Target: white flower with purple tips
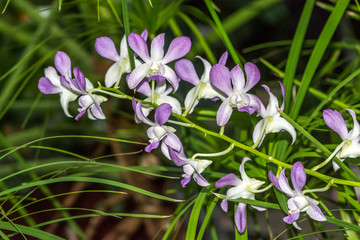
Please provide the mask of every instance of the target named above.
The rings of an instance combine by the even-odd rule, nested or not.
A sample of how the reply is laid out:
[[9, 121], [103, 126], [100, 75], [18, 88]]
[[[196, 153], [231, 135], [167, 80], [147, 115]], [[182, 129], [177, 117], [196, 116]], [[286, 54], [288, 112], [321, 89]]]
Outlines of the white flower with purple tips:
[[[181, 113], [181, 106], [179, 101], [175, 98], [171, 96], [167, 96], [173, 91], [173, 87], [166, 88], [166, 83], [167, 82], [163, 81], [162, 82], [158, 82], [155, 89], [154, 90], [154, 103], [158, 105], [160, 105], [164, 103], [166, 103], [170, 104], [172, 108], [172, 112], [180, 115]], [[152, 95], [152, 91], [150, 85], [148, 81], [143, 81], [137, 86], [137, 91], [147, 96], [147, 98], [143, 100], [149, 102], [152, 100], [151, 95]], [[144, 116], [147, 116], [154, 107], [151, 105], [144, 105], [146, 106], [142, 106], [142, 108]]]
[[167, 52], [164, 57], [164, 34], [160, 34], [153, 39], [151, 45], [151, 56], [149, 55], [148, 48], [144, 39], [139, 35], [135, 33], [131, 33], [128, 38], [128, 42], [130, 47], [145, 63], [141, 64], [134, 69], [129, 76], [128, 81], [128, 85], [130, 89], [136, 88], [144, 78], [148, 78], [148, 80], [164, 81], [166, 79], [172, 86], [175, 92], [177, 90], [179, 83], [178, 78], [175, 73], [167, 64], [186, 55], [189, 51], [191, 47], [191, 42], [189, 38], [184, 36], [178, 37], [171, 42]]
[[261, 106], [260, 114], [263, 119], [258, 122], [255, 127], [253, 134], [254, 147], [259, 147], [266, 135], [266, 134], [271, 133], [279, 132], [284, 130], [288, 131], [291, 135], [293, 140], [292, 143], [296, 140], [296, 132], [294, 128], [288, 121], [281, 117], [279, 110], [284, 110], [285, 89], [280, 81], [279, 81], [282, 92], [283, 97], [283, 101], [281, 106], [279, 109], [279, 104], [277, 98], [270, 92], [270, 88], [266, 85], [262, 85], [269, 95], [269, 102], [266, 108], [266, 110], [264, 105], [260, 102], [260, 108]]
[[234, 106], [239, 111], [245, 111], [251, 114], [255, 112], [260, 110], [259, 102], [261, 102], [256, 95], [246, 93], [259, 82], [260, 78], [260, 73], [258, 69], [255, 64], [249, 62], [244, 65], [247, 80], [245, 84], [245, 79], [244, 74], [242, 70], [238, 65], [234, 67], [230, 72], [228, 68], [221, 64], [217, 64], [212, 67], [210, 73], [210, 80], [213, 85], [214, 86], [225, 94], [227, 97], [223, 102], [219, 108], [217, 115], [217, 123], [219, 126], [223, 126], [227, 123], [231, 116]]
[[291, 188], [285, 175], [285, 167], [281, 172], [278, 178], [270, 171], [268, 174], [270, 180], [275, 186], [279, 190], [284, 193], [290, 198], [287, 202], [288, 207], [289, 211], [288, 210], [289, 215], [283, 218], [284, 222], [289, 224], [293, 224], [297, 229], [301, 230], [301, 228], [297, 225], [296, 221], [299, 217], [301, 212], [305, 212], [313, 219], [319, 221], [326, 221], [326, 218], [321, 211], [318, 206], [318, 202], [310, 197], [305, 196], [302, 190], [306, 182], [306, 175], [305, 170], [301, 162], [296, 162], [293, 166], [291, 170], [291, 180], [294, 190]]
[[[175, 63], [175, 70], [180, 79], [184, 80], [194, 85], [194, 86], [188, 93], [185, 99], [185, 111], [183, 115], [187, 115], [188, 113], [192, 113], [195, 107], [199, 102], [200, 99], [212, 99], [216, 100], [218, 99], [225, 100], [224, 96], [217, 89], [213, 87], [210, 81], [210, 76], [211, 64], [206, 60], [198, 56], [198, 58], [202, 61], [204, 66], [204, 70], [200, 80], [193, 65], [190, 60], [186, 59], [181, 59]], [[225, 65], [227, 58], [228, 54], [226, 51], [222, 56], [219, 61], [222, 65]]]
[[184, 174], [182, 175], [183, 179], [181, 181], [182, 186], [185, 187], [190, 181], [192, 176], [195, 182], [199, 185], [203, 187], [211, 185], [208, 182], [201, 174], [212, 162], [213, 161], [208, 160], [204, 160], [187, 158], [184, 153], [183, 149], [182, 148], [180, 152], [178, 152], [173, 149], [169, 148], [170, 159], [174, 161], [174, 163], [178, 166], [183, 166], [183, 168]]
[[[122, 74], [131, 72], [131, 68], [130, 63], [126, 39], [126, 35], [124, 35], [121, 41], [120, 46], [120, 55], [117, 51], [114, 42], [108, 37], [103, 36], [96, 39], [95, 44], [95, 48], [99, 55], [103, 57], [111, 60], [115, 62], [108, 70], [105, 76], [105, 86], [110, 88], [116, 83], [120, 81]], [[145, 29], [141, 35], [141, 37], [146, 41], [148, 33]], [[139, 66], [141, 63], [139, 60], [135, 59], [135, 66]]]
[[150, 152], [154, 149], [158, 148], [161, 140], [161, 149], [163, 153], [166, 157], [170, 159], [169, 152], [169, 148], [171, 148], [178, 152], [182, 149], [182, 144], [180, 140], [174, 133], [175, 129], [169, 126], [164, 125], [168, 120], [171, 115], [172, 111], [172, 106], [166, 103], [162, 104], [155, 110], [154, 117], [155, 122], [150, 121], [149, 119], [144, 116], [141, 105], [140, 100], [137, 104], [133, 99], [132, 104], [134, 109], [137, 117], [140, 121], [150, 126], [151, 127], [147, 130], [147, 134], [149, 138], [149, 145], [146, 146], [145, 149], [146, 152]]
[[[240, 180], [236, 175], [232, 173], [225, 176], [220, 179], [215, 183], [215, 187], [219, 188], [231, 185], [232, 187], [228, 190], [226, 194], [226, 198], [221, 202], [221, 207], [226, 213], [228, 210], [228, 199], [237, 199], [242, 198], [255, 200], [255, 193], [259, 192], [258, 188], [259, 189], [265, 182], [253, 178], [249, 178], [246, 173], [244, 167], [245, 163], [252, 159], [245, 157], [242, 162], [239, 169], [241, 177]], [[244, 233], [246, 229], [246, 212], [245, 214], [246, 204], [244, 203], [239, 203], [235, 215], [235, 223], [237, 228], [240, 233]], [[254, 208], [260, 211], [264, 211], [266, 209], [251, 205]]]
[[[356, 158], [360, 156], [360, 129], [359, 122], [357, 121], [355, 112], [350, 109], [346, 109], [351, 115], [353, 119], [353, 128], [349, 133], [345, 121], [341, 114], [335, 110], [323, 110], [323, 117], [325, 122], [327, 126], [339, 134], [339, 135], [343, 141], [337, 147], [334, 152], [339, 159], [339, 160], [343, 161], [347, 158]], [[334, 171], [338, 171], [339, 167], [333, 160], [333, 165]]]
[[[57, 51], [54, 59], [56, 70], [52, 67], [45, 68], [45, 77], [40, 78], [38, 85], [40, 91], [45, 94], [55, 94], [59, 93], [61, 105], [67, 117], [72, 117], [68, 110], [68, 103], [75, 100], [78, 96], [82, 95], [79, 99], [79, 104], [81, 107], [78, 114], [75, 119], [78, 120], [88, 109], [88, 115], [90, 119], [106, 119], [99, 105], [103, 102], [107, 100], [105, 97], [89, 93], [90, 90], [94, 88], [91, 82], [85, 78], [81, 70], [76, 66], [73, 71], [76, 79], [72, 78], [71, 69], [71, 61], [68, 55], [61, 51]], [[57, 75], [56, 69], [61, 74], [61, 76]]]

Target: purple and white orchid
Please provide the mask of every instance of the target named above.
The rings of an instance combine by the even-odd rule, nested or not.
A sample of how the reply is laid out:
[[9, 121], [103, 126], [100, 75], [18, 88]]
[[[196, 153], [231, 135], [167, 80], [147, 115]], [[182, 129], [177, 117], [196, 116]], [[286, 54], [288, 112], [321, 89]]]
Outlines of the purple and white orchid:
[[259, 82], [260, 78], [260, 73], [258, 69], [255, 64], [249, 62], [244, 65], [247, 80], [245, 84], [245, 79], [244, 74], [242, 70], [238, 65], [234, 67], [230, 72], [228, 68], [221, 64], [217, 64], [212, 67], [210, 71], [210, 80], [213, 85], [227, 96], [219, 108], [217, 115], [217, 124], [220, 126], [224, 126], [229, 120], [233, 110], [231, 110], [235, 107], [240, 111], [245, 111], [251, 114], [256, 111], [260, 111], [260, 107], [259, 103], [260, 101], [256, 95], [246, 93]]
[[142, 122], [150, 126], [151, 127], [147, 130], [147, 134], [149, 138], [149, 145], [146, 146], [145, 149], [146, 152], [150, 152], [154, 149], [158, 148], [161, 140], [161, 149], [163, 154], [169, 159], [171, 159], [169, 153], [169, 148], [171, 148], [178, 152], [180, 152], [182, 148], [182, 144], [180, 140], [174, 133], [176, 130], [169, 126], [164, 125], [168, 120], [171, 115], [172, 111], [170, 105], [166, 103], [161, 104], [155, 111], [154, 118], [155, 122], [150, 121], [147, 117], [144, 116], [141, 105], [141, 100], [137, 104], [133, 98], [132, 105], [134, 110], [136, 114], [138, 119]]
[[128, 42], [130, 47], [145, 63], [141, 64], [134, 69], [129, 76], [128, 83], [129, 88], [132, 89], [136, 88], [144, 78], [148, 78], [148, 80], [164, 81], [166, 79], [172, 86], [175, 92], [177, 90], [179, 83], [178, 77], [175, 73], [167, 64], [186, 55], [189, 51], [191, 47], [191, 42], [189, 38], [184, 36], [178, 37], [173, 40], [170, 44], [169, 48], [167, 52], [164, 57], [164, 34], [160, 34], [153, 39], [151, 45], [151, 56], [149, 55], [148, 48], [145, 40], [141, 36], [136, 33], [131, 33], [128, 38]]
[[270, 88], [265, 85], [261, 86], [268, 92], [269, 96], [269, 102], [266, 108], [266, 110], [264, 105], [260, 101], [260, 114], [263, 119], [258, 122], [255, 127], [253, 134], [254, 147], [259, 147], [266, 135], [266, 134], [271, 133], [279, 132], [283, 130], [288, 131], [291, 135], [293, 140], [292, 143], [296, 140], [296, 132], [294, 128], [288, 121], [281, 117], [278, 109], [284, 110], [285, 89], [280, 81], [279, 81], [282, 92], [283, 97], [283, 101], [281, 106], [279, 109], [279, 104], [277, 98], [270, 92]]
[[[45, 68], [45, 77], [40, 78], [38, 85], [40, 91], [45, 94], [60, 94], [60, 102], [67, 117], [72, 117], [68, 110], [68, 106], [69, 102], [76, 100], [78, 96], [80, 96], [79, 101], [80, 108], [78, 109], [80, 113], [75, 118], [77, 121], [88, 109], [88, 115], [90, 119], [106, 119], [100, 107], [101, 103], [107, 100], [105, 97], [90, 93], [94, 87], [90, 81], [86, 79], [81, 71], [78, 67], [75, 67], [73, 71], [75, 78], [72, 78], [71, 69], [71, 61], [68, 55], [62, 51], [58, 51], [55, 56], [54, 60], [56, 69], [52, 67]], [[61, 75], [60, 77], [57, 73], [57, 70]]]
[[207, 180], [203, 178], [204, 177], [200, 174], [213, 162], [209, 160], [192, 159], [186, 157], [183, 149], [182, 148], [180, 152], [178, 152], [171, 148], [169, 148], [169, 152], [171, 160], [173, 160], [176, 165], [179, 166], [183, 166], [183, 168], [184, 174], [182, 175], [183, 179], [181, 181], [182, 186], [184, 187], [190, 182], [191, 178], [192, 175], [194, 180], [199, 185], [203, 187], [208, 186], [210, 185]]
[[[120, 81], [122, 74], [131, 72], [131, 68], [130, 63], [126, 39], [126, 35], [124, 35], [121, 41], [120, 46], [120, 55], [117, 51], [113, 40], [108, 37], [104, 36], [97, 38], [95, 42], [95, 48], [99, 55], [103, 57], [111, 60], [115, 62], [108, 70], [105, 76], [105, 86], [110, 88], [116, 83]], [[148, 34], [146, 28], [141, 35], [141, 36], [146, 42]], [[135, 59], [135, 66], [139, 66], [141, 63], [139, 60]]]
[[289, 211], [287, 212], [290, 214], [282, 219], [288, 224], [293, 224], [295, 228], [301, 230], [301, 228], [297, 225], [296, 221], [299, 217], [301, 212], [305, 212], [313, 219], [319, 221], [326, 221], [326, 218], [321, 211], [318, 206], [318, 202], [310, 197], [305, 196], [302, 190], [306, 182], [306, 175], [305, 170], [301, 162], [296, 162], [293, 166], [291, 170], [291, 180], [294, 190], [291, 188], [285, 175], [285, 167], [281, 172], [278, 178], [270, 171], [268, 174], [270, 180], [275, 186], [279, 190], [284, 193], [290, 198], [287, 202], [288, 207]]
[[[219, 188], [230, 185], [233, 186], [226, 192], [226, 197], [221, 203], [221, 207], [226, 213], [228, 210], [228, 199], [235, 199], [242, 198], [255, 200], [255, 193], [262, 192], [258, 190], [265, 182], [253, 178], [249, 178], [246, 173], [244, 167], [245, 163], [252, 159], [245, 157], [242, 162], [239, 169], [240, 170], [241, 180], [236, 175], [232, 173], [225, 176], [220, 179], [215, 183], [215, 187]], [[235, 215], [235, 223], [237, 228], [240, 233], [244, 233], [246, 229], [246, 212], [245, 214], [246, 204], [244, 203], [239, 203]], [[264, 208], [251, 205], [251, 206], [259, 211], [264, 211]]]
[[[194, 109], [199, 102], [200, 99], [211, 99], [215, 100], [220, 99], [223, 101], [225, 99], [222, 93], [215, 88], [213, 86], [210, 81], [210, 75], [211, 65], [208, 61], [204, 59], [199, 56], [196, 56], [203, 62], [204, 68], [203, 73], [200, 80], [193, 65], [191, 61], [187, 59], [181, 59], [175, 63], [175, 70], [180, 79], [184, 80], [194, 85], [194, 86], [188, 93], [185, 99], [185, 109], [184, 116], [188, 114], [188, 113], [192, 113]], [[226, 51], [221, 57], [219, 61], [220, 64], [225, 65], [228, 55]]]
[[[163, 81], [162, 82], [158, 82], [155, 89], [154, 90], [154, 94], [153, 98], [155, 104], [160, 105], [164, 103], [166, 103], [170, 104], [172, 108], [172, 112], [173, 112], [180, 115], [181, 113], [181, 106], [179, 101], [175, 98], [171, 96], [167, 96], [173, 91], [173, 87], [166, 88], [166, 83], [167, 82]], [[137, 91], [147, 96], [147, 98], [143, 100], [146, 101], [150, 102], [152, 99], [152, 91], [150, 85], [147, 81], [143, 81], [137, 86]], [[151, 105], [145, 105], [147, 106], [142, 106], [143, 113], [146, 117], [154, 107]]]
[[[360, 156], [360, 129], [359, 122], [357, 121], [355, 112], [351, 109], [347, 109], [353, 119], [353, 128], [349, 133], [345, 121], [341, 114], [335, 110], [328, 109], [323, 111], [323, 117], [326, 125], [337, 133], [338, 133], [342, 140], [342, 142], [337, 147], [334, 152], [329, 158], [330, 161], [335, 153], [339, 160], [343, 162], [347, 158], [356, 158]], [[333, 165], [334, 171], [338, 171], [339, 167], [333, 160]]]

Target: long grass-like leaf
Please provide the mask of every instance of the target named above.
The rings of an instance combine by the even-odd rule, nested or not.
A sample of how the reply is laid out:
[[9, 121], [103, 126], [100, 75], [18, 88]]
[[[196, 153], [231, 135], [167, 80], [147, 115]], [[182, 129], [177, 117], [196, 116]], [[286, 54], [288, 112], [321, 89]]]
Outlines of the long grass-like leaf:
[[206, 188], [202, 188], [196, 199], [195, 203], [191, 212], [186, 234], [186, 239], [195, 239], [198, 221], [199, 221], [200, 213], [204, 203], [208, 191]]

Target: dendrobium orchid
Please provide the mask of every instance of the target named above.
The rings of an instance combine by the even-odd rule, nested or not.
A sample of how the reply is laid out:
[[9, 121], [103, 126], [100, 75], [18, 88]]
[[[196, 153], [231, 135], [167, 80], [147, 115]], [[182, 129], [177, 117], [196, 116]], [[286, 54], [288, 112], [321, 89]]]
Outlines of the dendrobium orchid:
[[[71, 71], [71, 61], [68, 55], [64, 52], [58, 51], [55, 56], [54, 60], [56, 69], [52, 67], [45, 68], [45, 77], [40, 78], [38, 85], [40, 91], [45, 94], [60, 94], [60, 102], [67, 117], [72, 117], [68, 110], [68, 106], [69, 102], [74, 101], [79, 95], [79, 105], [82, 107], [78, 109], [80, 113], [75, 118], [77, 121], [88, 109], [88, 115], [90, 119], [106, 119], [100, 107], [101, 103], [108, 99], [99, 95], [88, 93], [94, 88], [91, 82], [85, 78], [79, 67], [75, 67], [73, 71], [75, 78], [72, 78]], [[57, 73], [57, 70], [61, 75], [60, 77]]]
[[[155, 104], [160, 105], [164, 103], [166, 103], [170, 104], [172, 108], [172, 112], [173, 112], [180, 115], [181, 113], [181, 106], [179, 101], [175, 98], [171, 96], [167, 96], [173, 91], [173, 87], [166, 88], [166, 83], [167, 82], [163, 81], [162, 82], [158, 82], [155, 89], [154, 90], [154, 96], [153, 96]], [[146, 101], [150, 102], [152, 99], [152, 91], [150, 85], [147, 81], [143, 81], [137, 86], [137, 91], [147, 96], [147, 98], [143, 100]], [[154, 108], [151, 104], [146, 106], [142, 106], [143, 114], [148, 117], [149, 112]]]
[[246, 83], [243, 71], [238, 65], [234, 67], [230, 72], [228, 68], [221, 64], [217, 64], [212, 67], [210, 71], [210, 80], [213, 85], [227, 96], [219, 108], [217, 115], [217, 124], [220, 126], [224, 126], [228, 121], [232, 113], [234, 107], [236, 107], [238, 111], [245, 111], [251, 114], [255, 112], [260, 110], [259, 100], [257, 96], [247, 93], [247, 92], [257, 84], [260, 79], [260, 73], [258, 69], [255, 64], [249, 62], [244, 65], [247, 80]]
[[270, 92], [270, 88], [265, 85], [261, 86], [268, 92], [269, 96], [269, 102], [265, 110], [264, 106], [260, 101], [260, 114], [263, 119], [258, 122], [255, 127], [253, 134], [254, 147], [259, 147], [266, 135], [266, 134], [271, 133], [279, 132], [283, 130], [288, 131], [291, 135], [293, 140], [292, 143], [296, 140], [296, 132], [294, 128], [288, 121], [281, 117], [279, 110], [284, 110], [285, 89], [280, 81], [279, 81], [283, 97], [283, 101], [281, 106], [279, 109], [279, 104], [277, 98]]
[[204, 160], [187, 158], [184, 153], [183, 149], [182, 148], [180, 152], [178, 152], [171, 148], [169, 148], [169, 152], [171, 160], [173, 160], [176, 165], [179, 166], [183, 166], [183, 168], [184, 174], [182, 175], [183, 179], [181, 181], [182, 186], [185, 187], [190, 181], [192, 175], [195, 182], [196, 182], [201, 186], [205, 187], [210, 185], [207, 180], [203, 178], [201, 174], [212, 162], [213, 161], [208, 160]]
[[301, 162], [296, 162], [293, 166], [291, 170], [291, 180], [294, 190], [291, 188], [285, 175], [285, 167], [281, 172], [278, 178], [270, 171], [268, 174], [270, 180], [275, 186], [279, 190], [287, 195], [290, 199], [287, 201], [288, 211], [289, 215], [283, 218], [284, 222], [288, 224], [293, 224], [297, 229], [301, 230], [301, 228], [297, 225], [296, 221], [299, 217], [301, 212], [305, 212], [313, 219], [319, 221], [326, 221], [326, 218], [321, 211], [318, 206], [318, 202], [310, 197], [305, 196], [302, 190], [306, 182], [306, 175], [305, 170]]
[[[226, 213], [228, 210], [228, 199], [235, 199], [242, 198], [255, 200], [255, 193], [262, 192], [258, 190], [265, 182], [253, 178], [249, 178], [246, 173], [244, 167], [245, 163], [252, 159], [245, 157], [242, 162], [239, 169], [240, 170], [241, 180], [236, 175], [232, 173], [225, 176], [220, 179], [215, 183], [215, 187], [219, 188], [230, 185], [233, 186], [226, 192], [226, 197], [221, 203], [221, 207]], [[237, 228], [240, 233], [244, 233], [246, 229], [246, 212], [245, 214], [246, 204], [244, 203], [239, 203], [235, 215], [235, 223]], [[254, 208], [260, 211], [264, 211], [266, 209], [251, 205]]]
[[[127, 73], [131, 72], [131, 68], [130, 63], [126, 39], [126, 35], [124, 35], [121, 41], [120, 46], [120, 55], [117, 51], [113, 40], [105, 36], [97, 38], [95, 42], [95, 48], [99, 55], [103, 57], [111, 60], [115, 62], [108, 70], [105, 76], [105, 86], [111, 88], [114, 84], [119, 82], [123, 73]], [[140, 36], [146, 41], [148, 33], [146, 28]], [[139, 66], [141, 63], [139, 60], [135, 59], [135, 66]]]
[[[194, 85], [194, 86], [188, 93], [185, 99], [185, 109], [184, 116], [188, 114], [188, 113], [192, 113], [195, 107], [199, 102], [200, 99], [212, 99], [216, 100], [220, 98], [221, 100], [225, 99], [223, 95], [217, 89], [213, 87], [210, 81], [210, 76], [211, 64], [206, 60], [198, 56], [197, 57], [203, 62], [204, 68], [203, 73], [200, 80], [193, 65], [190, 60], [186, 59], [181, 59], [175, 63], [175, 70], [180, 79], [184, 80]], [[219, 61], [220, 64], [225, 65], [227, 58], [228, 54], [226, 51], [222, 56]]]
[[154, 149], [158, 148], [161, 140], [161, 148], [162, 152], [166, 157], [170, 159], [169, 148], [171, 148], [178, 152], [180, 152], [182, 148], [182, 144], [180, 140], [174, 133], [175, 129], [169, 126], [164, 125], [168, 120], [171, 115], [172, 111], [170, 105], [166, 103], [161, 104], [155, 111], [154, 118], [155, 122], [150, 121], [147, 117], [144, 116], [141, 105], [141, 100], [137, 104], [133, 98], [132, 104], [136, 114], [139, 120], [144, 123], [151, 127], [147, 130], [147, 136], [148, 134], [150, 144], [145, 147], [145, 152], [150, 152]]
[[149, 55], [148, 48], [145, 40], [141, 36], [136, 33], [131, 33], [128, 38], [128, 42], [130, 47], [144, 62], [135, 68], [130, 74], [127, 82], [130, 89], [136, 88], [144, 78], [148, 78], [148, 80], [164, 81], [166, 79], [172, 86], [175, 92], [177, 90], [179, 83], [178, 77], [175, 73], [167, 64], [186, 55], [189, 51], [191, 47], [191, 42], [189, 38], [184, 36], [178, 37], [173, 40], [170, 44], [169, 48], [167, 52], [164, 57], [164, 34], [160, 34], [153, 39], [151, 45], [151, 56]]
[[[353, 128], [349, 133], [345, 123], [344, 119], [340, 113], [335, 110], [323, 110], [323, 117], [325, 122], [327, 126], [339, 134], [339, 135], [343, 141], [337, 147], [331, 156], [324, 162], [326, 163], [331, 160], [334, 156], [336, 154], [340, 161], [343, 161], [347, 158], [356, 158], [360, 156], [360, 129], [359, 122], [357, 121], [355, 112], [350, 109], [346, 109], [351, 115], [353, 119]], [[333, 165], [334, 171], [338, 171], [339, 167], [333, 160]]]

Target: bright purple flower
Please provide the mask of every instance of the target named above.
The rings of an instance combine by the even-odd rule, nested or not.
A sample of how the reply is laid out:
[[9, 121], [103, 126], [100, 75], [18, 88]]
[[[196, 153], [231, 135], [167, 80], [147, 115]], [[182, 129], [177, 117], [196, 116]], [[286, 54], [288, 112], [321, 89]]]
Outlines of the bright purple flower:
[[189, 38], [184, 36], [178, 37], [173, 40], [170, 44], [169, 48], [167, 52], [164, 57], [164, 34], [160, 34], [154, 38], [151, 44], [151, 58], [149, 55], [148, 48], [144, 39], [139, 35], [135, 33], [131, 33], [128, 38], [129, 45], [132, 50], [145, 62], [134, 69], [129, 76], [128, 83], [130, 89], [136, 88], [141, 81], [146, 77], [150, 80], [163, 81], [167, 79], [173, 87], [174, 91], [178, 89], [179, 82], [178, 78], [175, 73], [167, 64], [186, 55], [189, 51], [191, 47], [191, 42]]
[[247, 80], [246, 83], [243, 71], [238, 65], [234, 67], [230, 72], [228, 68], [221, 64], [217, 64], [212, 67], [210, 73], [210, 80], [213, 85], [218, 89], [224, 93], [227, 97], [223, 102], [220, 107], [217, 113], [217, 124], [220, 126], [224, 126], [228, 121], [232, 113], [232, 109], [235, 107], [240, 111], [245, 111], [251, 114], [256, 111], [260, 111], [259, 100], [257, 96], [247, 93], [247, 92], [257, 84], [260, 79], [260, 73], [258, 69], [255, 64], [249, 62], [244, 65]]
[[[185, 99], [185, 109], [189, 111], [185, 114], [193, 112], [194, 108], [198, 104], [200, 99], [220, 99], [224, 100], [225, 99], [221, 92], [214, 88], [210, 81], [210, 76], [211, 64], [206, 60], [198, 56], [197, 57], [203, 62], [204, 68], [203, 73], [200, 80], [193, 65], [190, 60], [186, 59], [181, 59], [175, 63], [175, 70], [178, 76], [182, 79], [194, 85], [194, 86], [188, 93]], [[228, 54], [229, 53], [225, 52], [220, 59], [218, 63], [225, 63], [221, 65], [225, 65], [227, 58]]]
[[291, 135], [293, 140], [292, 143], [296, 140], [296, 132], [294, 128], [288, 121], [281, 117], [280, 113], [279, 113], [278, 109], [283, 110], [284, 108], [285, 90], [281, 82], [279, 81], [282, 92], [283, 97], [283, 101], [281, 106], [279, 109], [279, 104], [277, 98], [270, 92], [270, 88], [265, 85], [262, 85], [269, 95], [269, 102], [265, 110], [265, 108], [261, 101], [260, 104], [260, 114], [263, 119], [259, 121], [255, 127], [253, 134], [253, 140], [256, 147], [260, 146], [267, 133], [272, 133], [279, 132], [283, 130], [288, 131]]
[[[360, 127], [358, 121], [357, 121], [355, 112], [350, 109], [346, 109], [351, 115], [353, 119], [353, 128], [349, 133], [344, 120], [341, 114], [335, 110], [323, 110], [323, 116], [324, 120], [327, 126], [339, 134], [339, 135], [343, 141], [336, 149], [337, 155], [336, 155], [339, 159], [339, 160], [343, 161], [347, 158], [356, 158], [360, 156]], [[333, 160], [333, 165], [334, 171], [338, 171], [339, 167]]]
[[196, 182], [201, 186], [205, 187], [210, 185], [207, 180], [203, 178], [201, 174], [201, 173], [213, 162], [209, 160], [191, 159], [186, 157], [182, 148], [180, 152], [178, 152], [173, 149], [169, 148], [169, 152], [171, 160], [173, 160], [176, 165], [179, 166], [183, 166], [183, 168], [184, 174], [182, 175], [183, 179], [181, 181], [182, 186], [185, 187], [190, 181], [192, 175], [195, 182]]
[[293, 224], [297, 229], [301, 230], [301, 228], [297, 225], [296, 221], [299, 217], [301, 212], [305, 212], [313, 219], [319, 221], [326, 221], [326, 218], [321, 211], [318, 206], [318, 202], [312, 198], [308, 197], [303, 194], [302, 190], [306, 182], [306, 175], [305, 170], [301, 162], [296, 162], [293, 166], [291, 170], [291, 180], [294, 190], [291, 188], [285, 175], [285, 167], [281, 172], [278, 178], [270, 171], [268, 174], [270, 180], [275, 186], [277, 188], [284, 193], [290, 198], [287, 203], [289, 211], [288, 210], [289, 215], [283, 218], [284, 221], [289, 224]]
[[[80, 95], [79, 104], [81, 107], [78, 114], [75, 119], [78, 120], [88, 109], [88, 115], [90, 119], [106, 119], [99, 105], [103, 102], [107, 100], [105, 97], [98, 95], [89, 93], [90, 90], [94, 88], [91, 82], [85, 78], [83, 74], [79, 68], [75, 67], [73, 71], [75, 78], [72, 78], [71, 69], [71, 61], [68, 55], [64, 52], [58, 51], [55, 56], [54, 60], [56, 69], [52, 67], [45, 68], [45, 77], [40, 78], [38, 85], [40, 91], [45, 94], [60, 94], [60, 102], [67, 117], [72, 117], [68, 111], [68, 106], [69, 102], [74, 101]], [[61, 73], [61, 77], [57, 74], [56, 70]]]
[[[232, 173], [225, 176], [220, 179], [215, 183], [215, 187], [220, 188], [228, 185], [233, 186], [226, 192], [226, 197], [221, 203], [221, 207], [226, 213], [228, 210], [228, 204], [227, 200], [232, 199], [237, 199], [242, 198], [255, 200], [255, 194], [260, 187], [266, 182], [260, 181], [253, 178], [249, 178], [246, 173], [244, 168], [244, 164], [251, 159], [247, 157], [245, 157], [242, 162], [239, 169], [242, 180], [237, 177]], [[235, 215], [235, 223], [239, 232], [244, 233], [246, 229], [246, 216], [245, 212], [246, 204], [244, 203], [239, 203]], [[252, 205], [251, 206], [259, 211], [263, 211], [266, 209]]]
[[[171, 96], [167, 96], [173, 91], [173, 87], [166, 88], [166, 83], [167, 82], [163, 81], [162, 82], [158, 82], [155, 89], [154, 90], [154, 103], [158, 105], [160, 105], [164, 103], [166, 103], [170, 104], [172, 108], [172, 112], [173, 112], [180, 115], [181, 113], [181, 106], [179, 101], [175, 98]], [[147, 98], [143, 100], [146, 101], [150, 102], [151, 100], [151, 90], [150, 85], [148, 81], [143, 81], [138, 85], [137, 90], [137, 92], [139, 92], [147, 96]], [[147, 106], [142, 106], [142, 109], [144, 116], [147, 116], [154, 107], [151, 105], [145, 105]]]
[[161, 149], [163, 153], [166, 157], [170, 159], [169, 148], [171, 148], [178, 152], [180, 152], [182, 148], [182, 144], [180, 140], [174, 133], [176, 130], [169, 126], [164, 125], [168, 120], [171, 115], [172, 111], [170, 105], [166, 103], [160, 105], [155, 111], [154, 118], [155, 122], [150, 121], [149, 119], [145, 117], [142, 111], [141, 102], [136, 103], [134, 99], [132, 102], [133, 108], [139, 120], [144, 123], [151, 127], [147, 130], [147, 134], [149, 138], [149, 145], [146, 146], [145, 149], [146, 152], [150, 152], [155, 149], [159, 146], [161, 140]]
[[[103, 57], [111, 60], [115, 62], [108, 70], [105, 76], [105, 87], [111, 87], [120, 80], [123, 73], [127, 73], [131, 72], [131, 68], [130, 63], [126, 39], [126, 35], [124, 35], [121, 41], [120, 46], [120, 55], [117, 51], [114, 42], [109, 38], [104, 36], [96, 39], [95, 44], [95, 48], [98, 53]], [[146, 28], [140, 36], [146, 41], [148, 33]], [[141, 62], [135, 58], [135, 66], [141, 65]]]

